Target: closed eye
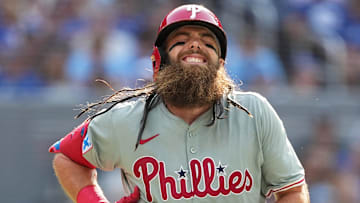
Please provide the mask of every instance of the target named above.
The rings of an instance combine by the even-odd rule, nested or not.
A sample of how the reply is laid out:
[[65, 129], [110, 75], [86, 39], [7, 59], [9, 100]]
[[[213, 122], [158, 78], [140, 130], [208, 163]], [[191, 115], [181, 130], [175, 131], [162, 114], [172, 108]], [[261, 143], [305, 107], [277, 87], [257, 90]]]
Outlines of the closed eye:
[[168, 51], [170, 52], [174, 47], [179, 45], [183, 45], [186, 43], [182, 41], [178, 41], [180, 42], [177, 42], [170, 47]]
[[216, 49], [213, 45], [209, 44], [205, 44], [206, 46], [212, 49], [216, 52], [218, 51]]

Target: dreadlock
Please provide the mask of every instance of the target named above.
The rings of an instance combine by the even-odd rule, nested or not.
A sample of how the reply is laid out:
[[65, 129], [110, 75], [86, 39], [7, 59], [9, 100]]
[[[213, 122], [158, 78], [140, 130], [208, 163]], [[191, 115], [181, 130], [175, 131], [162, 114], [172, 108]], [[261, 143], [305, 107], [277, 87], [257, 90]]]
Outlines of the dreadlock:
[[[108, 86], [110, 89], [114, 91], [114, 93], [101, 101], [93, 103], [88, 104], [83, 108], [80, 109], [81, 112], [75, 116], [75, 120], [76, 119], [80, 117], [85, 113], [92, 112], [96, 112], [92, 115], [91, 115], [89, 119], [92, 119], [99, 115], [105, 113], [114, 107], [116, 104], [124, 102], [132, 99], [137, 97], [149, 95], [153, 93], [155, 89], [155, 84], [151, 83], [141, 88], [132, 89], [130, 88], [124, 88], [120, 90], [116, 91], [115, 91], [109, 83], [103, 80], [98, 79], [95, 81], [101, 82]], [[100, 111], [102, 107], [107, 104], [112, 104], [104, 110]]]
[[[103, 80], [96, 80], [105, 83], [108, 87], [114, 91], [114, 93], [101, 101], [89, 104], [84, 108], [82, 108], [80, 113], [74, 117], [78, 118], [85, 113], [92, 111], [96, 112], [88, 118], [91, 120], [95, 118], [95, 117], [103, 114], [109, 111], [115, 106], [120, 103], [139, 97], [145, 97], [145, 104], [143, 113], [142, 117], [140, 121], [140, 129], [138, 133], [137, 140], [135, 146], [135, 150], [137, 149], [144, 131], [147, 120], [148, 114], [159, 102], [161, 98], [156, 91], [156, 86], [154, 82], [151, 83], [141, 88], [137, 88], [133, 89], [129, 88], [124, 88], [120, 90], [116, 91], [110, 86], [110, 84]], [[229, 108], [225, 108], [223, 103], [221, 99], [218, 99], [214, 104], [212, 108], [212, 118], [209, 124], [205, 126], [210, 126], [214, 125], [217, 119], [224, 119], [223, 114]], [[251, 117], [253, 117], [251, 113], [244, 107], [239, 103], [230, 97], [229, 93], [233, 89], [230, 86], [226, 99], [228, 103], [244, 111]], [[100, 108], [107, 104], [111, 104], [104, 110], [100, 110]]]

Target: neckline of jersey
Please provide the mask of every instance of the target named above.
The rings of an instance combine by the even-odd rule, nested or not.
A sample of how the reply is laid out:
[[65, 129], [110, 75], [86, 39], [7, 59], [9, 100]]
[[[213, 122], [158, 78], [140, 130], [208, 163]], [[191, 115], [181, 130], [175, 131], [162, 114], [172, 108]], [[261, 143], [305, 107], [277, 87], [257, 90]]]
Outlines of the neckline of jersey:
[[176, 121], [179, 125], [180, 123], [181, 127], [188, 129], [189, 131], [194, 130], [195, 130], [200, 126], [202, 125], [205, 126], [209, 123], [210, 123], [212, 114], [212, 108], [211, 108], [202, 114], [191, 124], [190, 125], [184, 121], [184, 120], [170, 112], [165, 105], [163, 101], [161, 101], [160, 108], [163, 114], [170, 119]]

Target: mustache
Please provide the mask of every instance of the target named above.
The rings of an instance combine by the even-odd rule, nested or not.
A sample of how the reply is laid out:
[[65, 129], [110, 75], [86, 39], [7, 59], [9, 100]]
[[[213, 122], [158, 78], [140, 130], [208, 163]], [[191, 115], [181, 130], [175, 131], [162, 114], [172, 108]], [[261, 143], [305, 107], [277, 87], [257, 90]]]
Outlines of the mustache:
[[187, 50], [183, 52], [179, 53], [178, 58], [177, 56], [177, 60], [181, 60], [183, 58], [187, 55], [194, 54], [198, 54], [206, 58], [207, 59], [209, 59], [209, 55], [200, 49], [195, 49], [197, 50]]

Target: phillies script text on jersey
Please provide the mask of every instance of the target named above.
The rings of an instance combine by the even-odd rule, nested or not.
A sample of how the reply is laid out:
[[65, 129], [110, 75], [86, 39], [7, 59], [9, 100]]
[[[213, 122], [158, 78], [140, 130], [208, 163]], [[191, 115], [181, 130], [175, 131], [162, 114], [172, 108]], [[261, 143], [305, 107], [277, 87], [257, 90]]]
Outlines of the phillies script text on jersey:
[[[172, 198], [177, 199], [185, 198], [186, 199], [196, 196], [197, 197], [214, 196], [234, 194], [240, 194], [245, 191], [250, 192], [253, 185], [253, 178], [248, 169], [246, 169], [243, 174], [240, 170], [234, 170], [226, 177], [224, 170], [225, 166], [220, 165], [216, 168], [215, 161], [211, 158], [206, 157], [201, 161], [197, 159], [193, 159], [190, 161], [191, 187], [187, 186], [186, 172], [181, 168], [178, 173], [180, 177], [176, 178], [165, 174], [165, 164], [163, 161], [159, 161], [153, 157], [147, 156], [137, 159], [133, 166], [133, 172], [137, 178], [142, 178], [146, 191], [146, 197], [149, 202], [152, 202], [153, 198], [151, 193], [150, 182], [154, 180], [158, 176], [159, 185], [162, 198], [164, 200], [168, 200], [168, 193], [166, 184], [170, 184], [170, 194]], [[217, 178], [218, 186], [217, 188], [213, 188], [212, 184], [214, 183], [215, 178]], [[204, 188], [199, 188], [199, 185], [202, 180], [204, 184]]]

